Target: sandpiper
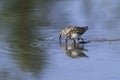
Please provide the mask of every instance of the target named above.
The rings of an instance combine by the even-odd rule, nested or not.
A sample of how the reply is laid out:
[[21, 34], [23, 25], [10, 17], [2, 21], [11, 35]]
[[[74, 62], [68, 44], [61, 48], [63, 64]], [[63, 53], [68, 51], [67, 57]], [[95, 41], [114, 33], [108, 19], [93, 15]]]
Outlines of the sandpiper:
[[85, 32], [86, 32], [87, 29], [88, 31], [88, 26], [79, 27], [77, 26], [69, 26], [61, 30], [59, 38], [60, 43], [61, 41], [61, 36], [64, 36], [66, 39], [66, 44], [68, 40], [69, 39], [74, 40], [74, 45], [76, 42], [76, 38], [79, 42], [80, 38], [83, 42], [84, 40], [85, 39], [81, 38], [81, 35]]

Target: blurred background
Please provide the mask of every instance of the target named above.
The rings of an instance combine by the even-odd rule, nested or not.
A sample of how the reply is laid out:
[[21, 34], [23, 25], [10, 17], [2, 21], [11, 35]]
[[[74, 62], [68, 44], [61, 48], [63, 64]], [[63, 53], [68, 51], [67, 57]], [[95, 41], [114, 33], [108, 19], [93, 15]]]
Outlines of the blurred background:
[[[120, 72], [119, 67], [120, 69], [120, 40], [119, 42], [120, 36], [120, 0], [0, 0], [0, 80], [89, 80], [120, 80], [120, 75], [119, 77]], [[86, 41], [93, 40], [93, 42], [88, 43], [84, 45], [84, 49], [79, 46], [68, 45], [71, 47], [81, 55], [83, 55], [82, 57], [76, 58], [71, 58], [70, 56], [71, 54], [66, 53], [64, 45], [59, 45], [58, 39], [60, 30], [65, 27], [70, 25], [77, 26], [89, 26], [89, 30], [82, 36]], [[107, 40], [105, 41], [97, 41], [97, 39]]]

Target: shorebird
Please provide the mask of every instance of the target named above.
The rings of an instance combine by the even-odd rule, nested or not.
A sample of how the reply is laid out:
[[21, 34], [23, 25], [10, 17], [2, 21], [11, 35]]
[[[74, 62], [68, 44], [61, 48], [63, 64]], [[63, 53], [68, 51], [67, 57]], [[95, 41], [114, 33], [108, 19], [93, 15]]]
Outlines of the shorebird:
[[79, 27], [77, 26], [69, 26], [67, 27], [62, 29], [60, 33], [59, 40], [61, 43], [61, 36], [64, 36], [66, 39], [66, 45], [67, 43], [67, 42], [70, 38], [70, 40], [74, 40], [74, 45], [76, 42], [76, 38], [79, 42], [80, 38], [84, 43], [84, 39], [80, 37], [83, 35], [82, 34], [88, 30], [88, 26]]

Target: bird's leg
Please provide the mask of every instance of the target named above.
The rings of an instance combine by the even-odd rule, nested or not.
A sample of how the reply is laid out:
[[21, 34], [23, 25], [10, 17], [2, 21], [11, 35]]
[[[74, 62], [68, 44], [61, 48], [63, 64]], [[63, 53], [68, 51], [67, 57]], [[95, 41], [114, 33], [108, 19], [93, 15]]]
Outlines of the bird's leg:
[[74, 39], [74, 44], [75, 46], [76, 42]]
[[67, 41], [68, 41], [66, 38], [66, 43], [67, 45]]

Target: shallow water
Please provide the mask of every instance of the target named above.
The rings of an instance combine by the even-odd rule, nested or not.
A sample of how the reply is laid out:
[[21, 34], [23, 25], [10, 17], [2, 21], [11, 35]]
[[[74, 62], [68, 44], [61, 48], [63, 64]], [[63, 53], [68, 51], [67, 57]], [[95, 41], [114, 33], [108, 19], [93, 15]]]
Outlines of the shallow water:
[[[108, 0], [104, 1], [104, 0], [99, 1], [95, 0], [87, 1], [83, 0], [79, 0], [63, 1], [65, 0], [58, 1], [54, 0], [48, 1], [31, 1], [25, 2], [21, 0], [21, 3], [27, 4], [27, 8], [24, 4], [24, 7], [19, 5], [15, 5], [12, 1], [10, 5], [6, 6], [4, 5], [10, 3], [1, 1], [1, 7], [0, 5], [1, 10], [0, 17], [1, 17], [0, 24], [0, 80], [77, 80], [106, 80], [120, 80], [120, 75], [119, 77], [120, 71], [119, 69], [120, 65], [120, 41], [119, 33], [120, 35], [119, 20], [120, 22], [119, 15], [120, 11], [119, 10], [119, 0], [114, 0], [110, 1]], [[89, 43], [83, 44], [79, 44], [74, 46], [72, 41], [70, 40], [66, 50], [66, 46], [64, 43], [66, 39], [62, 38], [62, 44], [60, 44], [58, 39], [60, 30], [64, 27], [69, 25], [73, 25], [80, 26], [89, 25], [89, 30], [82, 36], [85, 41], [90, 41]], [[77, 52], [78, 57], [75, 56], [75, 52]], [[74, 56], [68, 51], [71, 50]]]

